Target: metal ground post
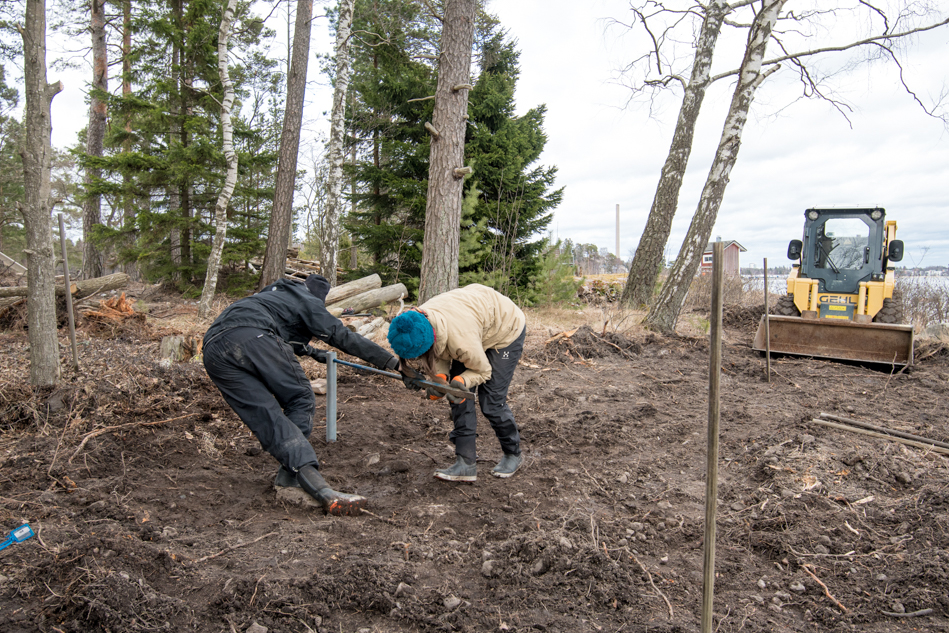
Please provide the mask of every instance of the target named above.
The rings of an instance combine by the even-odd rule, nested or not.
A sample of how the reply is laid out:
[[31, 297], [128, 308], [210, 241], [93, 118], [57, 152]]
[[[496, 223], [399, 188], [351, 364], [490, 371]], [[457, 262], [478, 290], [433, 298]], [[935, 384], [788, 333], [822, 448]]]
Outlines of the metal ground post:
[[326, 370], [327, 374], [326, 383], [326, 442], [335, 442], [337, 439], [337, 378], [336, 353], [329, 350], [326, 354]]

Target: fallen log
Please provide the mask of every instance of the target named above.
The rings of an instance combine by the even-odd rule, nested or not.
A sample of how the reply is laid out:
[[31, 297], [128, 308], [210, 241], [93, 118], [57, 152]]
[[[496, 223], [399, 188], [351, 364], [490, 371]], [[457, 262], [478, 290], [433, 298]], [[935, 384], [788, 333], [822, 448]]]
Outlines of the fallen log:
[[381, 279], [377, 273], [373, 275], [342, 284], [330, 289], [325, 300], [325, 305], [328, 307], [360, 294], [376, 289], [381, 288], [382, 284]]
[[[116, 273], [97, 278], [72, 282], [70, 286], [71, 294], [79, 297], [83, 297], [100, 292], [118, 289], [127, 286], [129, 279], [128, 275], [124, 273]], [[0, 287], [0, 297], [20, 297], [29, 295], [29, 286]], [[65, 285], [57, 285], [55, 289], [57, 296], [65, 296]]]
[[335, 304], [328, 308], [331, 315], [339, 317], [345, 309], [350, 308], [357, 312], [378, 306], [384, 303], [397, 301], [404, 298], [408, 295], [406, 287], [400, 283], [359, 294], [344, 301]]

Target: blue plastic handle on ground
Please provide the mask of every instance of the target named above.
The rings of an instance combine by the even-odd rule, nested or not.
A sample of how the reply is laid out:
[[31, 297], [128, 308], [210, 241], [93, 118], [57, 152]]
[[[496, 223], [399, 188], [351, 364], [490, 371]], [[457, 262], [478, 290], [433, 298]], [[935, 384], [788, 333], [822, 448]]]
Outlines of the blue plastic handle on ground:
[[0, 550], [2, 550], [14, 543], [18, 543], [26, 540], [34, 536], [34, 533], [28, 524], [24, 524], [13, 530], [10, 534], [0, 545]]

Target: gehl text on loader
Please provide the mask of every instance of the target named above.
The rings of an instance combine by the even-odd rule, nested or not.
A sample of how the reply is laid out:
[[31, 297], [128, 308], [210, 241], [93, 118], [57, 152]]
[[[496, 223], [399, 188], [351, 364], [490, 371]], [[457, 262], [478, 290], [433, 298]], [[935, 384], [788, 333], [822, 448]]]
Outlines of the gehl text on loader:
[[900, 297], [894, 294], [894, 270], [891, 264], [903, 258], [903, 242], [895, 238], [897, 226], [895, 221], [885, 219], [885, 209], [875, 208], [814, 208], [806, 210], [803, 240], [791, 240], [788, 249], [788, 258], [800, 262], [793, 265], [787, 281], [787, 294], [776, 303], [771, 314], [763, 316], [753, 344], [754, 350], [815, 357], [821, 358], [911, 366], [913, 359], [913, 326], [904, 324]]

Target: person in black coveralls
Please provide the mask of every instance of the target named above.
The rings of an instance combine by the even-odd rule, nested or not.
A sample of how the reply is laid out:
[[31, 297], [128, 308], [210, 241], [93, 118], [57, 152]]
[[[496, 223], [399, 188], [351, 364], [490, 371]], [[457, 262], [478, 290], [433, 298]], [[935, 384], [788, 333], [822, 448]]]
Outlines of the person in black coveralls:
[[223, 311], [206, 332], [203, 342], [203, 358], [206, 371], [226, 401], [259, 440], [263, 448], [280, 463], [274, 485], [301, 487], [319, 502], [327, 513], [337, 515], [357, 514], [367, 501], [364, 497], [334, 491], [319, 472], [319, 460], [309, 440], [315, 409], [315, 398], [309, 381], [295, 356], [308, 356], [325, 363], [325, 353], [308, 345], [313, 337], [380, 368], [399, 370], [399, 359], [369, 340], [354, 333], [326, 310], [324, 302], [330, 283], [320, 275], [310, 275], [304, 283], [283, 279], [271, 284], [255, 295], [239, 300]]

